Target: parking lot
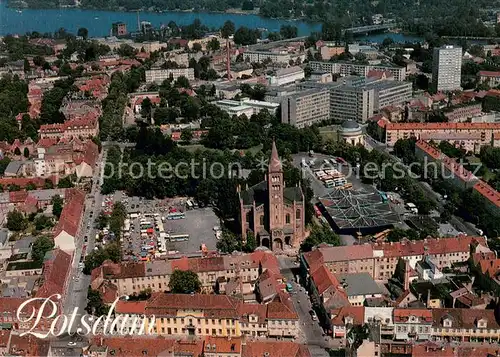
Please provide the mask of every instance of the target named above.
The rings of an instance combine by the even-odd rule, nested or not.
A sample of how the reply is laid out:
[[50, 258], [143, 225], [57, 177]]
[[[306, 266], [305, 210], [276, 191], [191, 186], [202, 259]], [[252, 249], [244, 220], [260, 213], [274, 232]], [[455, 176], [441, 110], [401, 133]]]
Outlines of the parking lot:
[[128, 213], [121, 242], [124, 260], [148, 260], [161, 258], [170, 253], [184, 253], [200, 251], [203, 245], [207, 250], [215, 250], [217, 241], [213, 227], [219, 226], [219, 220], [211, 208], [197, 208], [192, 201], [187, 198], [172, 198], [160, 200], [148, 200], [138, 197], [127, 197], [123, 192], [118, 192], [113, 195], [106, 197], [102, 209], [109, 214], [114, 202], [122, 202], [127, 209]]

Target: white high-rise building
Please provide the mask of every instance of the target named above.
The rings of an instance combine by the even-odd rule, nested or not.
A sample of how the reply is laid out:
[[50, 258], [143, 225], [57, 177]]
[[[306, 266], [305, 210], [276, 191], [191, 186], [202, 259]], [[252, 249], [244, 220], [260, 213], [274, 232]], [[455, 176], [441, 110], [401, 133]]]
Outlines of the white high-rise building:
[[461, 77], [462, 55], [462, 48], [448, 45], [434, 49], [433, 58], [433, 64], [432, 83], [434, 88], [438, 91], [446, 91], [461, 90]]

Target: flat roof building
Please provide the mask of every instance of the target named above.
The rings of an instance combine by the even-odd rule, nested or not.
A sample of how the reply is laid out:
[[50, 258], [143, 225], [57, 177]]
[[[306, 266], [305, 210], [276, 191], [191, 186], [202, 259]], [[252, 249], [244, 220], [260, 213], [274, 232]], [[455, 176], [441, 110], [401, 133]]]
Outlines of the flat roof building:
[[324, 88], [325, 89], [311, 89], [288, 96], [284, 97], [281, 103], [281, 121], [283, 122], [300, 128], [311, 125], [318, 122], [329, 119], [330, 115], [330, 95], [328, 89]]

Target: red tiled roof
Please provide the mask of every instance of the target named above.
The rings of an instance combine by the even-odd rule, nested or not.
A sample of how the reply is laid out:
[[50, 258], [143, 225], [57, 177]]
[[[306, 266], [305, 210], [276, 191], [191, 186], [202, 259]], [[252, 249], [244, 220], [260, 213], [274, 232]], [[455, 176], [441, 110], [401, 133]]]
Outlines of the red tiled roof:
[[497, 191], [492, 187], [485, 182], [481, 180], [479, 182], [474, 185], [473, 189], [485, 198], [487, 199], [493, 204], [498, 207], [500, 207], [500, 193]]
[[63, 231], [64, 231], [74, 237], [75, 237], [81, 220], [84, 208], [85, 197], [85, 193], [78, 189], [68, 189], [66, 192], [66, 201], [63, 208], [59, 221], [55, 228], [54, 237], [58, 235]]
[[428, 155], [435, 159], [440, 159], [442, 155], [441, 151], [433, 146], [422, 140], [418, 140], [416, 143], [416, 147], [420, 149], [426, 153]]
[[254, 303], [240, 303], [238, 307], [238, 312], [240, 317], [248, 321], [247, 316], [254, 315], [258, 317], [259, 324], [266, 320], [267, 309], [266, 305], [262, 304]]
[[420, 321], [428, 322], [432, 322], [433, 320], [432, 310], [422, 309], [401, 309], [395, 308], [393, 311], [394, 322], [407, 322], [410, 316], [414, 316], [420, 319]]
[[372, 246], [368, 244], [362, 245], [345, 246], [333, 247], [327, 247], [319, 248], [311, 252], [305, 253], [304, 256], [310, 267], [314, 265], [319, 263], [317, 262], [326, 262], [343, 261], [364, 259], [373, 258], [373, 251]]
[[22, 337], [16, 334], [12, 334], [11, 337], [10, 346], [9, 350], [7, 354], [17, 356], [47, 356], [49, 351], [49, 341], [37, 338], [31, 335], [27, 335]]
[[48, 297], [53, 294], [58, 293], [62, 295], [65, 293], [65, 285], [71, 265], [72, 256], [65, 252], [57, 248], [54, 252], [54, 259], [45, 262], [43, 274], [44, 280], [43, 284], [37, 292], [35, 297]]
[[331, 287], [336, 288], [339, 286], [339, 282], [336, 278], [325, 265], [321, 265], [321, 266], [311, 273], [310, 274], [313, 281], [319, 294], [322, 295], [327, 289]]
[[16, 185], [22, 188], [24, 188], [30, 183], [31, 183], [35, 184], [37, 188], [41, 188], [44, 186], [45, 182], [46, 179], [51, 180], [55, 186], [56, 181], [54, 176], [51, 176], [47, 178], [37, 177], [23, 177], [9, 178], [3, 177], [5, 178], [0, 178], [0, 184], [4, 187], [6, 187], [10, 185]]
[[277, 296], [276, 296], [274, 300], [267, 304], [267, 319], [290, 319], [297, 320], [298, 316], [293, 305], [289, 296], [287, 293], [279, 292]]
[[386, 123], [386, 130], [500, 130], [500, 123], [479, 123], [457, 122], [455, 123]]
[[118, 301], [115, 309], [117, 313], [124, 314], [136, 314], [141, 315], [145, 313], [146, 305], [146, 301]]
[[184, 294], [176, 294], [154, 293], [147, 302], [146, 307], [146, 314], [167, 315], [175, 314], [177, 310], [181, 310], [187, 308], [197, 310], [203, 310], [205, 315], [209, 317], [232, 318], [237, 318], [238, 316], [237, 312], [238, 300], [231, 297], [222, 295]]
[[97, 161], [99, 155], [99, 151], [98, 147], [95, 143], [90, 140], [88, 140], [86, 145], [85, 148], [84, 154], [83, 161], [93, 168], [95, 165]]
[[416, 241], [410, 241], [406, 240], [402, 242], [384, 243], [373, 243], [373, 250], [383, 250], [384, 254], [384, 257], [398, 257], [422, 255], [426, 252], [431, 255], [458, 252], [469, 252], [471, 244], [476, 243], [486, 246], [486, 243], [484, 237], [460, 236], [457, 237], [449, 238], [439, 238]]
[[9, 202], [12, 203], [20, 203], [24, 202], [27, 198], [29, 193], [26, 191], [11, 191], [13, 192], [9, 192]]
[[145, 355], [149, 356], [170, 355], [174, 353], [184, 353], [193, 356], [200, 356], [203, 352], [203, 341], [194, 341], [167, 339], [160, 337], [152, 339], [150, 338], [121, 337], [102, 338], [96, 337], [93, 342], [98, 346], [106, 346], [108, 354], [113, 356], [120, 357], [142, 356]]
[[242, 348], [242, 352], [241, 357], [261, 357], [265, 356], [278, 357], [311, 357], [311, 355], [307, 347], [307, 346], [292, 342], [276, 341], [248, 341]]
[[500, 72], [496, 71], [480, 71], [479, 74], [480, 77], [500, 77]]
[[433, 327], [443, 327], [443, 323], [444, 319], [449, 318], [452, 322], [451, 328], [462, 328], [469, 329], [478, 328], [477, 322], [482, 319], [486, 320], [486, 329], [500, 329], [500, 325], [497, 320], [495, 314], [495, 310], [491, 309], [468, 309], [450, 308], [448, 309], [434, 309], [430, 310], [433, 320]]
[[454, 349], [450, 346], [446, 346], [438, 345], [430, 342], [423, 344], [414, 344], [412, 350], [412, 357], [420, 357], [424, 356], [433, 357], [455, 357]]
[[0, 348], [5, 348], [9, 345], [8, 344], [10, 337], [11, 331], [9, 330], [0, 330]]
[[331, 320], [332, 325], [339, 326], [344, 326], [346, 323], [346, 318], [349, 317], [353, 318], [353, 325], [364, 325], [364, 318], [365, 306], [344, 306], [338, 309], [331, 310], [332, 319]]
[[217, 354], [221, 353], [224, 354], [241, 354], [242, 341], [242, 337], [229, 337], [231, 338], [226, 337], [206, 336], [204, 340], [204, 348], [206, 353]]
[[57, 139], [55, 138], [43, 138], [39, 140], [37, 144], [37, 147], [44, 148], [48, 148], [57, 144]]

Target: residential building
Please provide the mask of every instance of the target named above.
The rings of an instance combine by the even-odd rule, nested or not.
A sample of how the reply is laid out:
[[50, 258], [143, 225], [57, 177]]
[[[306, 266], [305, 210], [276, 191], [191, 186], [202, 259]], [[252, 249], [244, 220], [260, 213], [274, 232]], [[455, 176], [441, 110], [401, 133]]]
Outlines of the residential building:
[[[279, 274], [279, 265], [275, 256], [270, 253], [262, 252], [254, 252], [250, 254], [201, 257], [182, 257], [178, 259], [164, 260], [157, 260], [150, 262], [140, 262], [134, 263], [130, 262], [117, 264], [111, 263], [106, 263], [92, 271], [91, 278], [91, 285], [93, 289], [100, 290], [105, 298], [105, 303], [112, 303], [118, 296], [127, 295], [137, 295], [142, 291], [150, 289], [154, 292], [161, 292], [170, 290], [168, 286], [172, 272], [176, 270], [190, 270], [197, 274], [202, 285], [201, 290], [205, 293], [213, 293], [217, 284], [220, 294], [226, 293], [227, 285], [237, 281], [244, 287], [248, 286], [248, 290], [254, 292], [259, 276], [259, 267], [263, 274], [268, 270]], [[273, 285], [273, 294], [277, 291]]]
[[167, 69], [153, 68], [155, 69], [146, 70], [145, 73], [147, 83], [155, 82], [156, 83], [161, 83], [165, 80], [171, 79], [175, 81], [180, 77], [185, 77], [190, 81], [194, 81], [194, 68], [177, 68]]
[[281, 52], [259, 51], [245, 51], [243, 54], [245, 60], [251, 63], [259, 63], [263, 61], [269, 61], [279, 63], [284, 63], [288, 64], [292, 56], [287, 52]]
[[404, 81], [406, 77], [406, 68], [390, 64], [368, 65], [346, 62], [332, 62], [310, 61], [309, 65], [313, 71], [326, 71], [339, 74], [342, 76], [348, 76], [354, 73], [361, 76], [367, 77], [370, 71], [380, 71], [384, 72], [387, 71], [391, 73], [396, 81]]
[[396, 105], [401, 105], [405, 103], [410, 101], [412, 97], [412, 82], [402, 81], [382, 80], [367, 84], [367, 88], [374, 88], [374, 111], [378, 111], [386, 107]]
[[304, 195], [300, 187], [285, 187], [282, 165], [274, 140], [266, 180], [265, 180], [245, 190], [237, 189], [240, 203], [241, 227], [243, 240], [246, 240], [246, 235], [249, 230], [255, 235], [259, 246], [263, 246], [273, 249], [283, 249], [285, 245], [298, 247], [305, 237], [305, 206]]
[[500, 343], [500, 326], [498, 318], [495, 314], [495, 310], [489, 309], [432, 309], [432, 339], [436, 341], [479, 342]]
[[428, 281], [429, 280], [435, 280], [443, 278], [444, 274], [438, 269], [432, 260], [427, 255], [421, 261], [417, 262], [416, 267], [416, 271], [418, 274], [420, 279]]
[[485, 182], [480, 180], [473, 186], [473, 192], [483, 198], [486, 208], [492, 215], [496, 216], [500, 216], [500, 193], [492, 187]]
[[473, 173], [466, 169], [459, 163], [443, 154], [440, 150], [428, 143], [422, 140], [418, 140], [415, 146], [415, 151], [416, 157], [424, 161], [424, 167], [429, 174], [432, 172], [439, 177], [447, 179], [459, 188], [464, 189], [472, 188], [479, 180]]
[[500, 259], [497, 257], [496, 252], [479, 252], [472, 255], [471, 260], [472, 265], [475, 272], [480, 286], [486, 286], [491, 291], [499, 295], [500, 293]]
[[269, 85], [279, 86], [294, 83], [299, 80], [301, 80], [305, 78], [304, 70], [298, 66], [295, 66], [282, 69], [278, 69], [274, 75], [269, 76]]
[[[128, 316], [147, 314], [155, 316], [154, 333], [163, 336], [175, 335], [196, 336], [241, 337], [248, 333], [252, 336], [257, 336], [251, 333], [255, 325], [266, 325], [266, 336], [284, 338], [296, 338], [299, 332], [298, 317], [287, 294], [281, 293], [272, 301], [265, 305], [245, 303], [235, 298], [223, 295], [187, 294], [176, 294], [154, 293], [149, 300], [140, 302], [119, 301], [116, 307], [116, 314]], [[250, 326], [243, 325], [245, 321], [251, 321]], [[258, 314], [249, 312], [249, 310], [260, 311]]]
[[116, 22], [112, 24], [112, 35], [116, 37], [123, 36], [127, 35], [127, 27], [125, 23], [121, 22]]
[[48, 138], [52, 138], [56, 139], [65, 138], [69, 139], [74, 137], [81, 138], [88, 138], [97, 137], [99, 133], [99, 126], [98, 117], [92, 114], [92, 117], [81, 119], [72, 119], [60, 124], [47, 124], [41, 125], [38, 131], [41, 139]]
[[399, 259], [401, 258], [409, 262], [411, 268], [415, 269], [416, 263], [424, 258], [425, 254], [429, 256], [439, 269], [450, 267], [452, 263], [464, 262], [469, 259], [471, 252], [471, 245], [475, 249], [482, 247], [487, 250], [485, 238], [481, 237], [459, 236], [451, 238], [436, 238], [413, 241], [404, 240], [400, 242], [382, 243], [374, 243], [354, 246], [322, 247], [301, 255], [302, 274], [306, 277], [321, 264], [325, 264], [333, 274], [356, 273], [368, 273], [376, 280], [386, 280], [393, 276]]
[[481, 82], [486, 84], [491, 87], [497, 87], [500, 83], [500, 72], [496, 71], [480, 71], [478, 74], [479, 78]]
[[61, 215], [57, 224], [53, 235], [54, 239], [55, 247], [62, 249], [62, 250], [71, 254], [75, 250], [76, 244], [76, 237], [82, 223], [82, 220], [85, 203], [85, 193], [78, 189], [68, 189], [66, 192], [65, 203]]
[[[169, 339], [163, 338], [152, 339], [130, 336], [125, 337], [109, 336], [95, 336], [91, 344], [83, 353], [88, 357], [106, 357], [110, 356], [125, 357], [144, 355], [153, 356], [186, 357], [204, 356], [213, 357], [312, 357], [306, 345], [288, 341], [244, 340], [237, 337], [226, 338], [228, 337], [211, 336], [185, 339], [173, 338]], [[33, 354], [37, 356], [46, 354]]]
[[337, 278], [348, 299], [351, 306], [364, 306], [366, 298], [381, 298], [384, 294], [382, 290], [373, 279], [369, 273], [365, 272], [364, 273], [344, 274], [338, 274]]
[[330, 119], [341, 121], [350, 120], [358, 122], [366, 122], [369, 118], [373, 116], [375, 108], [375, 92], [373, 88], [368, 88], [361, 86], [342, 85], [340, 86], [332, 86], [330, 89]]
[[447, 108], [444, 110], [444, 114], [448, 122], [463, 122], [478, 116], [482, 114], [482, 103], [467, 103], [465, 104], [459, 105], [455, 107]]
[[388, 147], [393, 147], [397, 140], [412, 138], [421, 139], [427, 141], [431, 140], [437, 143], [442, 141], [446, 141], [463, 148], [468, 148], [467, 151], [479, 152], [480, 147], [487, 145], [491, 145], [492, 139], [494, 134], [500, 134], [500, 123], [390, 123], [386, 121], [378, 121], [380, 127], [385, 133], [385, 141]]
[[345, 344], [347, 337], [347, 335], [351, 328], [358, 326], [363, 326], [365, 317], [365, 306], [344, 306], [337, 309], [331, 309], [331, 320], [332, 334], [333, 338], [343, 340]]
[[430, 338], [432, 332], [433, 318], [432, 310], [424, 309], [401, 309], [395, 308], [393, 312], [393, 318], [395, 330], [395, 340], [413, 341], [426, 340]]
[[312, 89], [303, 91], [284, 97], [281, 103], [281, 122], [289, 124], [301, 128], [329, 119], [330, 115], [330, 95], [328, 89], [324, 88], [325, 89]]
[[434, 48], [433, 56], [432, 77], [432, 85], [436, 91], [452, 91], [461, 89], [461, 78], [462, 56], [462, 48], [448, 45]]

